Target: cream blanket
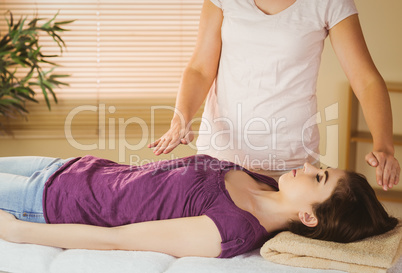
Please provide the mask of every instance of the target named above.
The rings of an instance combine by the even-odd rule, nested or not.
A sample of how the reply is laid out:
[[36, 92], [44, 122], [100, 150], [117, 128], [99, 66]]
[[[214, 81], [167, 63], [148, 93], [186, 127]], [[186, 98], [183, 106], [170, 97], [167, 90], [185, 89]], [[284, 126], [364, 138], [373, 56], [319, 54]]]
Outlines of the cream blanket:
[[363, 272], [368, 273], [380, 273], [385, 272], [401, 257], [402, 247], [401, 241], [402, 235], [402, 226], [400, 223], [396, 228], [385, 234], [375, 236], [356, 242], [344, 244], [311, 239], [296, 235], [289, 232], [282, 232], [264, 244], [260, 252], [263, 257], [272, 262], [286, 265], [320, 269], [332, 269], [346, 271], [352, 273], [359, 273]]

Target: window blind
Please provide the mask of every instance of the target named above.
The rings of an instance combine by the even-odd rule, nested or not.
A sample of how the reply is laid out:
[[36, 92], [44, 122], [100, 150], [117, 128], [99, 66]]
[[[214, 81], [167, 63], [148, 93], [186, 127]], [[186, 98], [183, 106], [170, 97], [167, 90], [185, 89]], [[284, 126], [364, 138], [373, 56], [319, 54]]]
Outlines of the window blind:
[[[29, 103], [27, 121], [21, 118], [2, 121], [14, 134], [13, 138], [66, 138], [66, 125], [70, 124], [73, 137], [84, 138], [105, 135], [105, 131], [118, 130], [117, 123], [125, 122], [131, 118], [144, 121], [148, 126], [154, 126], [153, 130], [156, 135], [165, 132], [169, 127], [176, 95], [178, 90], [182, 73], [192, 54], [196, 41], [200, 13], [203, 0], [120, 0], [116, 1], [94, 0], [0, 0], [0, 10], [3, 16], [0, 21], [0, 32], [4, 33], [7, 29], [4, 17], [7, 10], [12, 11], [15, 21], [24, 15], [30, 19], [36, 12], [40, 18], [50, 19], [59, 11], [56, 21], [77, 20], [64, 27], [71, 30], [61, 35], [68, 49], [61, 56], [52, 60], [61, 66], [54, 71], [58, 74], [71, 74], [70, 78], [63, 78], [70, 86], [55, 90], [60, 103], [53, 103], [50, 113], [38, 90], [39, 104]], [[40, 42], [46, 54], [58, 53], [59, 49], [56, 43], [49, 37], [40, 37]], [[145, 136], [137, 131], [141, 128], [139, 122], [132, 122], [126, 133], [135, 136]]]

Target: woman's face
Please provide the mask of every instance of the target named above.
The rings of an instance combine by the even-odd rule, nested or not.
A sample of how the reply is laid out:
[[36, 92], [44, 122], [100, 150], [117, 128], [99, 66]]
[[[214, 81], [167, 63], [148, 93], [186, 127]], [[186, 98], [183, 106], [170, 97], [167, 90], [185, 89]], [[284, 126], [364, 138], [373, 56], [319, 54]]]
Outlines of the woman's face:
[[330, 168], [326, 169], [319, 169], [308, 163], [306, 163], [302, 169], [295, 169], [283, 175], [279, 179], [279, 189], [282, 195], [284, 195], [289, 203], [301, 208], [306, 208], [306, 206], [310, 206], [316, 203], [321, 203], [329, 198], [336, 186], [338, 181], [345, 173], [343, 170]]

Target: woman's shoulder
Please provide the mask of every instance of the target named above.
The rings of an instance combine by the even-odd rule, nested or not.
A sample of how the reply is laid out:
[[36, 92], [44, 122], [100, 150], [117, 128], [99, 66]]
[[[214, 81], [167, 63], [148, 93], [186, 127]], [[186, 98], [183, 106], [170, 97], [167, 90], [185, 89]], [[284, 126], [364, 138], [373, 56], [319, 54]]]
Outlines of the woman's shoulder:
[[272, 236], [272, 234], [267, 232], [263, 226], [259, 222], [252, 214], [237, 207], [231, 202], [229, 201], [222, 203], [218, 206], [214, 206], [208, 209], [205, 213], [216, 225], [220, 233], [222, 240], [222, 252], [220, 256], [222, 258], [227, 258], [242, 254], [257, 248], [261, 247], [264, 242]]

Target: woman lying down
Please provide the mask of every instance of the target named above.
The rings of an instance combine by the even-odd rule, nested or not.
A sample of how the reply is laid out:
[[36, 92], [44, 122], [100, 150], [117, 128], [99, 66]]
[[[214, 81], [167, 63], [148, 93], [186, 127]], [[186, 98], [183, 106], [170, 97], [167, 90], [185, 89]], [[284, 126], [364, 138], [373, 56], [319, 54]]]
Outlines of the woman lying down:
[[65, 160], [39, 157], [18, 157], [0, 158], [0, 238], [11, 242], [36, 244], [64, 248], [80, 248], [84, 249], [156, 251], [179, 257], [188, 256], [218, 257], [225, 258], [241, 254], [260, 247], [277, 232], [287, 230], [307, 237], [338, 242], [350, 242], [387, 232], [397, 225], [397, 219], [390, 217], [376, 198], [373, 190], [363, 176], [338, 169], [318, 169], [309, 164], [281, 176], [278, 183], [272, 178], [249, 171], [233, 163], [216, 159], [206, 155], [196, 155], [184, 158], [151, 163], [141, 166], [122, 165], [111, 161], [90, 156]]

